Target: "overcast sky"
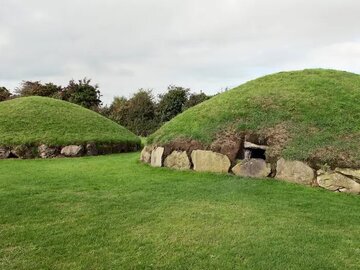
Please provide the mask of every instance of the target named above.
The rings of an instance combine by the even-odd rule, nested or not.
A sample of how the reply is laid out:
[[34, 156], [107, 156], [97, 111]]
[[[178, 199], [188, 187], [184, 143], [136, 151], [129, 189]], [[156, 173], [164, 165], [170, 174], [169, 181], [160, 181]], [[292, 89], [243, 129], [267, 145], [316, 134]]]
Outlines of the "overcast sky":
[[213, 94], [226, 87], [233, 87], [258, 76], [279, 71], [318, 67], [339, 69], [360, 73], [360, 0], [60, 0], [0, 0], [0, 84], [12, 90], [23, 80], [38, 80], [65, 85], [71, 78], [78, 79], [87, 76], [100, 85], [104, 103], [110, 102], [115, 95], [129, 96], [139, 88], [153, 88], [155, 93], [164, 92], [170, 83]]

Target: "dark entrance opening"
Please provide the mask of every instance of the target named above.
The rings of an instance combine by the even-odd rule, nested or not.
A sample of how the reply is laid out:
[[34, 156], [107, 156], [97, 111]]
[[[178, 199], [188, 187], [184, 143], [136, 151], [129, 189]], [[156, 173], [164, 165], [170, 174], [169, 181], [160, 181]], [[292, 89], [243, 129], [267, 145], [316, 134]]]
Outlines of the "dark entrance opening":
[[8, 157], [9, 158], [13, 158], [17, 159], [19, 157], [17, 156], [11, 152], [10, 153]]
[[246, 148], [245, 151], [245, 158], [249, 159], [252, 158], [257, 159], [261, 159], [266, 160], [266, 158], [265, 154], [266, 150], [257, 148]]

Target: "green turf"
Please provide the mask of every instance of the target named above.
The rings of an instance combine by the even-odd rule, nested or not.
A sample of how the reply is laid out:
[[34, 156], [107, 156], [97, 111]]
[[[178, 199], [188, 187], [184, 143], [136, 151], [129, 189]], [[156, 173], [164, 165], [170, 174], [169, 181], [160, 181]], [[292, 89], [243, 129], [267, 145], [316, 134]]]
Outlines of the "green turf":
[[329, 154], [329, 161], [335, 153], [339, 153], [340, 158], [360, 161], [360, 75], [340, 71], [316, 69], [309, 70], [280, 73], [263, 77], [249, 82], [229, 91], [218, 95], [186, 111], [164, 125], [149, 138], [149, 143], [165, 143], [178, 138], [190, 138], [208, 144], [214, 139], [216, 134], [230, 127], [240, 131], [259, 131], [279, 125], [285, 126], [289, 133], [290, 140], [284, 151], [283, 156], [290, 159], [306, 160], [312, 153], [316, 153], [319, 149], [328, 149], [323, 154]]
[[74, 104], [60, 100], [43, 97], [23, 97], [0, 103], [0, 145], [35, 144], [45, 143], [51, 145], [61, 145], [90, 142], [101, 143], [135, 143], [140, 144], [140, 139], [135, 135], [123, 127], [97, 113]]
[[242, 179], [235, 176], [173, 171], [162, 168], [153, 168], [137, 162], [139, 153], [69, 159], [37, 160], [0, 160], [0, 269], [205, 269], [360, 269], [360, 197], [326, 191], [273, 180], [254, 180]]

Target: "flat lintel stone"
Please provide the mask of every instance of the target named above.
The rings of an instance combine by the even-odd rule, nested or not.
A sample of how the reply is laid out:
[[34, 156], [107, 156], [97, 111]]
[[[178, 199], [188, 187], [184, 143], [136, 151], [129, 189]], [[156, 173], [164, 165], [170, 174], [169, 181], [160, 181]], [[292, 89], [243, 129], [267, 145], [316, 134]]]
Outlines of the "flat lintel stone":
[[253, 149], [260, 149], [265, 150], [269, 147], [265, 145], [259, 145], [246, 141], [244, 143], [244, 148]]

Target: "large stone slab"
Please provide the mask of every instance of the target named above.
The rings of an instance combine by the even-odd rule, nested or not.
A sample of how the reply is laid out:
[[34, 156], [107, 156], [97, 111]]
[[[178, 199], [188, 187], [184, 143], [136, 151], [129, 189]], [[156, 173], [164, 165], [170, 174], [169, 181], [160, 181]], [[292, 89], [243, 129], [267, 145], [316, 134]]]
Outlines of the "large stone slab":
[[236, 165], [232, 168], [232, 171], [235, 175], [245, 177], [255, 177], [260, 178], [267, 177], [271, 172], [271, 165], [266, 163], [265, 160], [261, 159], [249, 159], [247, 160], [243, 160]]
[[[319, 186], [332, 191], [335, 191], [351, 193], [360, 194], [360, 184], [354, 180], [342, 174], [335, 171], [336, 172], [326, 172], [322, 170], [318, 170], [320, 171], [317, 171], [317, 182]], [[349, 169], [345, 169], [343, 170], [347, 170]]]
[[140, 161], [147, 163], [151, 163], [151, 155], [153, 148], [152, 146], [145, 146], [142, 150], [140, 156]]
[[190, 161], [187, 155], [186, 151], [173, 151], [170, 155], [165, 158], [164, 162], [164, 166], [170, 168], [181, 170], [185, 170], [190, 169], [191, 165]]
[[256, 149], [267, 150], [268, 146], [264, 145], [259, 145], [246, 141], [244, 143], [244, 148]]
[[278, 160], [276, 170], [276, 174], [275, 178], [280, 180], [284, 180], [290, 182], [307, 185], [311, 185], [313, 183], [315, 176], [314, 170], [306, 164], [300, 161], [288, 161], [282, 158]]
[[41, 158], [51, 158], [56, 157], [58, 153], [58, 149], [55, 147], [50, 147], [44, 144], [43, 144], [38, 147], [38, 153]]
[[84, 148], [83, 150], [83, 146], [79, 145], [68, 145], [70, 146], [66, 146], [61, 149], [61, 154], [67, 157], [77, 157], [82, 155]]
[[36, 157], [37, 153], [37, 147], [33, 147], [24, 145], [18, 145], [11, 149], [11, 154], [14, 158], [15, 157], [22, 159], [30, 159]]
[[0, 159], [5, 159], [9, 157], [10, 153], [10, 149], [6, 147], [0, 147]]
[[218, 153], [210, 151], [202, 150], [194, 150], [191, 154], [191, 158], [194, 165], [194, 171], [208, 172], [227, 173], [230, 167], [231, 163], [228, 157], [225, 155]]
[[344, 175], [354, 179], [356, 182], [360, 183], [360, 170], [355, 169], [343, 168], [336, 168], [335, 171], [336, 172]]
[[156, 147], [151, 153], [151, 166], [156, 167], [162, 167], [162, 161], [163, 157], [164, 149], [163, 147]]

